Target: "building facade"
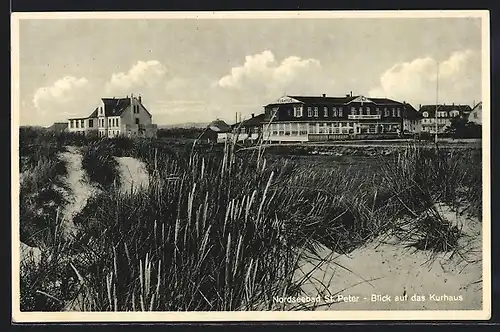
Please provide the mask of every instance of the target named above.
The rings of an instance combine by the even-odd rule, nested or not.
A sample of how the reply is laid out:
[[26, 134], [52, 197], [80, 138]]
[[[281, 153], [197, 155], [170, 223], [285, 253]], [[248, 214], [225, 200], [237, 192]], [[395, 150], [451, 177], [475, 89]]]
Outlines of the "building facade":
[[236, 123], [231, 126], [233, 135], [236, 135], [236, 141], [255, 141], [261, 138], [263, 130], [263, 126], [265, 122], [265, 114], [263, 113], [256, 116], [252, 113], [251, 118]]
[[68, 119], [68, 132], [79, 133], [90, 135], [95, 135], [101, 137], [111, 137], [123, 136], [132, 137], [136, 136], [143, 137], [156, 137], [157, 133], [157, 125], [152, 123], [152, 115], [142, 103], [142, 98], [131, 95], [124, 98], [102, 98], [100, 102], [93, 112], [87, 117]]
[[[423, 105], [419, 107], [419, 112], [422, 116], [422, 132], [425, 133], [435, 134], [437, 126], [437, 134], [445, 132], [446, 128], [450, 126], [452, 118], [460, 117], [466, 119], [468, 118], [470, 113], [472, 110], [469, 105], [457, 105], [453, 104], [449, 105], [444, 104], [442, 105]], [[437, 117], [435, 116], [437, 111]]]
[[405, 133], [415, 134], [421, 131], [420, 122], [421, 115], [409, 104], [383, 98], [368, 98], [364, 96], [355, 96], [351, 94], [341, 97], [328, 97], [324, 94], [320, 97], [302, 96], [283, 96], [274, 102], [264, 106], [264, 118], [263, 131], [264, 139], [268, 141], [318, 141], [356, 138], [398, 137]]
[[481, 125], [482, 123], [482, 102], [479, 102], [472, 110], [470, 113], [468, 117], [468, 121], [471, 122]]

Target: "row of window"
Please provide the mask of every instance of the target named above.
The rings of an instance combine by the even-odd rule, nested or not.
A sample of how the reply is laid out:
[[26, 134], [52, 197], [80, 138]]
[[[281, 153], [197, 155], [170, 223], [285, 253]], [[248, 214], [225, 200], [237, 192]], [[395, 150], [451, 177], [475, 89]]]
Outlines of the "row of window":
[[[458, 110], [454, 110], [449, 112], [449, 116], [447, 111], [438, 111], [437, 113], [437, 117], [445, 118], [450, 117], [456, 117], [460, 115], [460, 113]], [[427, 112], [423, 112], [422, 114], [425, 118], [429, 117], [429, 113]]]
[[[421, 120], [423, 124], [427, 124], [436, 123], [436, 120], [434, 118], [430, 118], [426, 119], [425, 118]], [[438, 118], [437, 121], [438, 124], [445, 124], [450, 122], [450, 120], [445, 118]]]
[[[378, 115], [388, 117], [392, 115], [392, 117], [401, 117], [401, 109], [395, 107], [391, 109], [386, 107], [382, 110], [381, 108], [377, 107], [373, 110], [368, 107], [359, 107], [359, 110], [355, 107], [350, 107], [350, 115]], [[331, 114], [332, 117], [343, 117], [343, 107], [333, 107], [330, 114], [329, 108], [325, 106], [323, 109], [322, 116], [327, 118]], [[307, 117], [319, 117], [319, 107], [307, 107]], [[294, 117], [302, 117], [303, 115], [301, 107], [294, 107]]]
[[85, 128], [85, 124], [84, 119], [80, 119], [82, 120], [70, 120], [70, 128]]
[[[347, 134], [354, 133], [355, 129], [347, 124], [347, 126], [339, 126], [339, 123], [329, 124], [325, 123], [323, 124], [276, 124], [270, 128], [269, 132], [271, 136], [299, 136], [311, 134]], [[357, 128], [357, 133], [391, 133], [400, 131], [400, 124], [370, 124], [358, 127]]]
[[[116, 136], [120, 134], [120, 131], [118, 130], [109, 130], [108, 133], [108, 135], [112, 136]], [[105, 131], [99, 131], [98, 135], [99, 137], [103, 137], [107, 136]]]

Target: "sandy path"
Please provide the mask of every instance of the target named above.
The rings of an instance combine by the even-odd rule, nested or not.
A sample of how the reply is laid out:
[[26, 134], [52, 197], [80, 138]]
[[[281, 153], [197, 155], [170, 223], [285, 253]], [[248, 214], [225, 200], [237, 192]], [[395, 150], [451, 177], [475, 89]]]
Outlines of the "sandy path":
[[143, 162], [132, 157], [118, 157], [115, 159], [119, 162], [120, 176], [120, 190], [123, 192], [134, 192], [138, 190], [138, 188], [147, 188], [149, 181], [149, 177], [148, 172], [146, 166]]
[[[404, 248], [401, 244], [375, 241], [347, 255], [336, 254], [326, 249], [321, 253], [322, 257], [332, 258], [329, 262], [312, 274], [313, 280], [302, 288], [310, 296], [318, 296], [319, 281], [329, 285], [328, 289], [331, 294], [337, 293], [347, 297], [351, 295], [353, 300], [357, 296], [357, 302], [345, 302], [332, 304], [330, 309], [367, 310], [373, 309], [382, 310], [406, 309], [411, 310], [427, 309], [440, 310], [480, 310], [482, 306], [482, 255], [481, 222], [464, 218], [458, 222], [468, 226], [462, 230], [466, 233], [460, 240], [460, 253], [439, 254], [436, 259], [430, 261], [429, 253], [423, 251], [411, 252], [409, 248]], [[372, 301], [372, 295], [390, 295], [391, 301]], [[312, 268], [314, 261], [304, 262], [303, 272], [308, 273]], [[320, 304], [324, 304], [330, 299], [320, 294]], [[448, 210], [442, 213], [449, 218], [457, 216]], [[400, 295], [402, 300], [407, 293], [407, 301], [396, 301], [395, 297]], [[448, 301], [439, 296], [448, 295]], [[336, 302], [339, 298], [336, 294], [333, 298]], [[320, 309], [329, 310], [326, 305]], [[298, 272], [298, 277], [303, 274]], [[352, 271], [347, 271], [344, 267]]]
[[61, 154], [61, 158], [67, 162], [67, 170], [68, 174], [65, 180], [66, 183], [70, 189], [70, 191], [67, 197], [69, 203], [64, 208], [62, 212], [63, 220], [63, 228], [66, 235], [70, 234], [74, 235], [77, 229], [75, 224], [73, 222], [73, 217], [84, 208], [89, 198], [97, 194], [99, 191], [96, 187], [91, 185], [87, 180], [85, 171], [82, 167], [82, 156], [76, 147], [67, 147], [68, 151]]

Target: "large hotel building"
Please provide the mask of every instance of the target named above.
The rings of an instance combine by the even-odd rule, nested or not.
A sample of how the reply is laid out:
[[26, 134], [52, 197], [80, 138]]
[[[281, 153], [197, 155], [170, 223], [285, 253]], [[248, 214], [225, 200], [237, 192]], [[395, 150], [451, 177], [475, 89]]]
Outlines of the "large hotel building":
[[318, 141], [360, 137], [398, 136], [405, 133], [419, 133], [421, 129], [420, 119], [422, 118], [421, 114], [407, 102], [400, 102], [385, 98], [369, 98], [362, 96], [355, 96], [351, 93], [343, 97], [311, 96], [283, 96], [276, 101], [264, 106], [264, 113], [263, 132], [264, 140], [271, 141]]

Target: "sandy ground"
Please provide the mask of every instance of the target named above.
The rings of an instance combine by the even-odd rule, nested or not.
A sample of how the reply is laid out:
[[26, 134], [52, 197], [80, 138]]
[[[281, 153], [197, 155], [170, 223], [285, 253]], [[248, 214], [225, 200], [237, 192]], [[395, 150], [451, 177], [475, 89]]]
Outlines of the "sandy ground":
[[64, 179], [70, 190], [67, 197], [69, 203], [63, 208], [63, 228], [66, 234], [74, 234], [76, 231], [76, 227], [73, 222], [73, 217], [85, 207], [88, 199], [98, 193], [98, 189], [90, 184], [86, 177], [85, 171], [82, 167], [82, 156], [76, 147], [67, 147], [68, 151], [61, 154], [61, 158], [67, 162], [67, 168], [68, 176]]
[[[328, 262], [312, 274], [309, 280], [310, 282], [302, 287], [306, 294], [319, 300], [318, 310], [390, 310], [399, 309], [418, 310], [422, 309], [443, 310], [482, 310], [482, 243], [481, 232], [482, 224], [476, 220], [459, 216], [441, 205], [441, 212], [444, 217], [464, 226], [462, 230], [465, 234], [460, 240], [460, 250], [456, 253], [440, 254], [432, 260], [429, 252], [417, 251], [386, 239], [377, 239], [347, 255], [340, 255], [325, 249], [321, 252], [321, 258], [328, 258]], [[297, 272], [297, 278], [310, 271], [317, 260], [310, 259], [305, 261], [301, 272]], [[324, 291], [325, 287], [321, 288], [321, 284], [328, 285], [328, 291]], [[446, 294], [447, 298], [441, 296]]]
[[131, 157], [117, 157], [116, 160], [118, 161], [120, 170], [120, 189], [124, 192], [136, 191], [139, 187], [147, 187], [149, 183], [149, 177], [147, 169], [143, 162]]

